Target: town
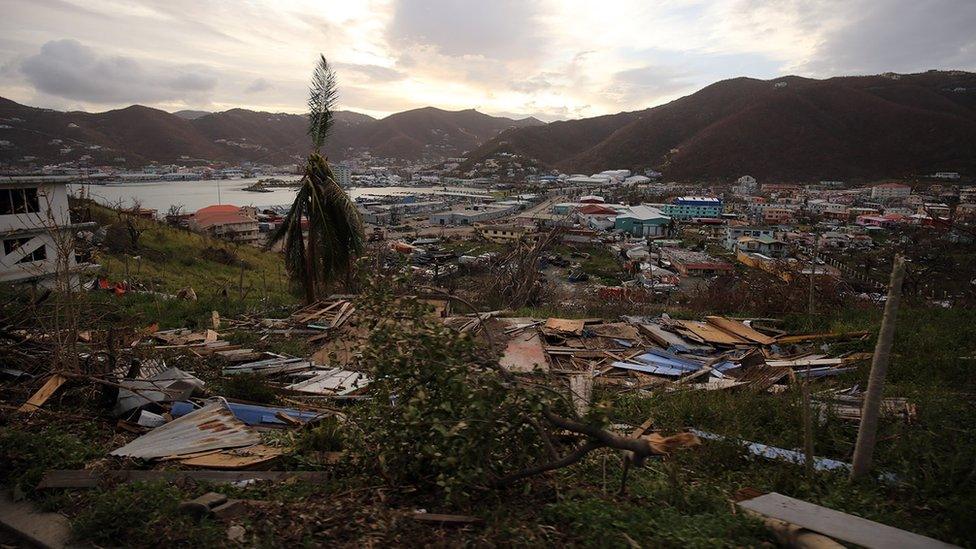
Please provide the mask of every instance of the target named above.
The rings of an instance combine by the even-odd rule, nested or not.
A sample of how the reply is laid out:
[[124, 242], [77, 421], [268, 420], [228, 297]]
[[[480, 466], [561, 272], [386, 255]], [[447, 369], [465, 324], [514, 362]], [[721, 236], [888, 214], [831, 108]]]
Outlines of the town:
[[539, 2], [198, 2], [5, 0], [0, 63], [0, 547], [660, 547], [976, 547], [976, 375], [976, 84], [975, 9], [954, 0], [911, 2]]
[[[358, 166], [336, 170], [345, 189], [380, 173], [403, 186], [396, 194], [371, 195], [367, 190], [355, 200], [372, 242], [381, 242], [407, 257], [411, 271], [442, 283], [466, 265], [483, 263], [514, 242], [533, 242], [556, 229], [563, 245], [587, 250], [608, 260], [597, 269], [594, 261], [577, 261], [554, 254], [543, 262], [554, 282], [572, 281], [579, 290], [590, 287], [647, 301], [668, 301], [675, 292], [695, 291], [717, 277], [756, 268], [786, 281], [819, 278], [843, 281], [848, 290], [875, 300], [888, 275], [871, 259], [894, 252], [884, 248], [901, 245], [889, 237], [907, 230], [933, 235], [953, 245], [972, 244], [971, 226], [976, 219], [976, 186], [960, 181], [958, 172], [933, 173], [917, 191], [907, 182], [884, 181], [856, 186], [833, 180], [810, 184], [760, 183], [748, 174], [723, 185], [684, 184], [661, 181], [659, 173], [633, 174], [628, 170], [608, 170], [594, 175], [531, 175], [521, 181], [502, 183], [491, 177], [464, 179], [452, 176], [451, 165], [447, 171], [419, 170], [404, 180], [384, 169]], [[0, 281], [43, 280], [59, 263], [52, 240], [31, 221], [10, 214], [37, 212], [38, 196], [48, 197], [56, 211], [67, 212], [69, 192], [79, 199], [107, 177], [101, 170], [87, 175], [70, 175], [47, 169], [52, 175], [3, 176], [7, 235], [32, 234], [34, 239], [7, 246]], [[122, 207], [125, 215], [160, 221], [229, 242], [263, 247], [287, 209], [215, 204], [191, 212]], [[965, 298], [966, 288], [926, 281], [926, 297], [948, 303]], [[433, 189], [412, 193], [410, 186]]]

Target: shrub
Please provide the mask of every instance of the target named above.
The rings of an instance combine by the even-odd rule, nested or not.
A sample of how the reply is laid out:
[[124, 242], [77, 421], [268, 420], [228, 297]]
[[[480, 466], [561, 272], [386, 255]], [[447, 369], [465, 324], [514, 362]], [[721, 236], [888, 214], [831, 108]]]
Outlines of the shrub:
[[409, 484], [442, 492], [448, 499], [464, 499], [499, 476], [538, 461], [542, 453], [539, 436], [525, 418], [542, 410], [543, 402], [538, 395], [506, 383], [500, 375], [487, 367], [490, 361], [467, 335], [455, 333], [428, 315], [427, 306], [413, 299], [393, 300], [390, 285], [374, 284], [370, 296], [361, 306], [371, 318], [380, 319], [363, 351], [362, 364], [368, 367], [374, 380], [371, 386], [372, 401], [358, 409], [354, 423], [361, 427], [361, 454], [364, 459], [377, 459], [385, 478], [398, 484]]

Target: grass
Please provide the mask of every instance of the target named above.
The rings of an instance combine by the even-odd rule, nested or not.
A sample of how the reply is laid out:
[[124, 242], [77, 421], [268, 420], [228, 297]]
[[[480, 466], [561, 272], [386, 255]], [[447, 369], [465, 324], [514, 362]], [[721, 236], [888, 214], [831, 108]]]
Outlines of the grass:
[[132, 483], [105, 490], [98, 490], [88, 498], [86, 509], [76, 516], [72, 522], [73, 534], [78, 537], [100, 545], [137, 547], [142, 546], [211, 546], [225, 539], [224, 532], [226, 528], [205, 518], [199, 523], [178, 510], [178, 503], [189, 496], [181, 488], [164, 483]]
[[[606, 246], [586, 245], [571, 247], [567, 245], [559, 245], [553, 247], [552, 251], [573, 262], [579, 262], [581, 271], [596, 279], [603, 284], [613, 286], [619, 285], [622, 281], [630, 278], [624, 273], [621, 261]], [[587, 258], [578, 258], [570, 256], [574, 252], [589, 254]]]
[[4, 484], [11, 486], [15, 485], [28, 494], [33, 494], [45, 471], [52, 469], [73, 469], [83, 467], [88, 461], [103, 455], [103, 449], [91, 442], [95, 435], [96, 427], [90, 423], [81, 425], [70, 431], [60, 426], [48, 426], [37, 429], [24, 429], [7, 426], [0, 427], [0, 478]]
[[[281, 256], [249, 245], [236, 245], [148, 220], [135, 220], [142, 232], [137, 250], [98, 253], [95, 260], [101, 267], [99, 274], [113, 282], [124, 279], [147, 290], [167, 294], [175, 294], [185, 287], [193, 288], [199, 300], [209, 303], [238, 303], [237, 307], [258, 304], [292, 304], [297, 301], [290, 287]], [[104, 225], [118, 224], [118, 216], [108, 208], [92, 205], [92, 219]]]

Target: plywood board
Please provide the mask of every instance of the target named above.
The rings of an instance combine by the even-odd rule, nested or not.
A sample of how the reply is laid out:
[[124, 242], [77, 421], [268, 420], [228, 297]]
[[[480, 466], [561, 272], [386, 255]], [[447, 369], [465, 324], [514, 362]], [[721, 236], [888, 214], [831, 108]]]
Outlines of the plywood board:
[[548, 318], [545, 324], [545, 329], [558, 332], [571, 333], [577, 335], [581, 335], [584, 327], [584, 320], [580, 319], [570, 319]]
[[718, 316], [706, 316], [705, 319], [708, 323], [736, 336], [750, 341], [764, 345], [772, 345], [776, 340], [772, 337], [757, 331], [743, 323]]
[[759, 497], [739, 502], [739, 507], [773, 518], [778, 519], [839, 540], [870, 548], [948, 548], [953, 546], [940, 541], [797, 499], [773, 492]]
[[254, 446], [216, 452], [181, 460], [182, 465], [202, 468], [222, 470], [249, 469], [272, 461], [282, 455], [282, 449], [280, 449], [259, 444]]
[[751, 343], [747, 340], [739, 337], [703, 322], [684, 320], [677, 320], [680, 325], [706, 342], [711, 344], [731, 346]]
[[511, 372], [524, 373], [536, 370], [549, 371], [549, 366], [546, 353], [539, 335], [535, 330], [529, 330], [515, 336], [509, 341], [499, 362], [501, 367]]

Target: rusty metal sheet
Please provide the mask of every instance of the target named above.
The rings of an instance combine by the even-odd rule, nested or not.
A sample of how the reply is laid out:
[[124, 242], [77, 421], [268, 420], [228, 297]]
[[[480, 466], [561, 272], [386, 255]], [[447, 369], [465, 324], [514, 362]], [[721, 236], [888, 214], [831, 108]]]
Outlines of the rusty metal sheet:
[[706, 316], [705, 319], [708, 323], [717, 327], [740, 338], [764, 345], [772, 345], [776, 340], [774, 338], [759, 332], [741, 322], [736, 321], [719, 316]]
[[203, 451], [250, 446], [260, 442], [259, 434], [243, 422], [237, 419], [223, 400], [218, 400], [149, 432], [126, 445], [113, 451], [110, 455], [117, 456], [150, 459], [198, 453]]

